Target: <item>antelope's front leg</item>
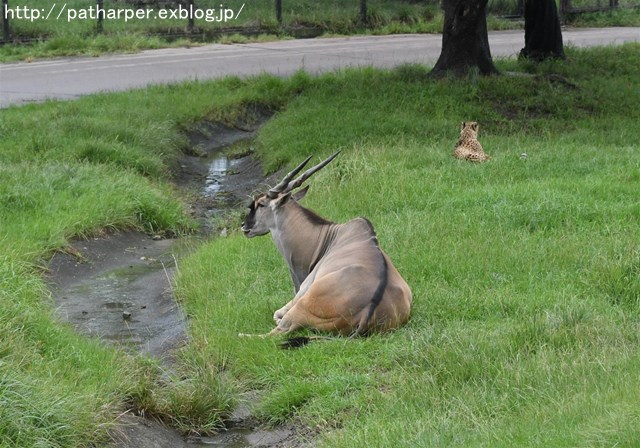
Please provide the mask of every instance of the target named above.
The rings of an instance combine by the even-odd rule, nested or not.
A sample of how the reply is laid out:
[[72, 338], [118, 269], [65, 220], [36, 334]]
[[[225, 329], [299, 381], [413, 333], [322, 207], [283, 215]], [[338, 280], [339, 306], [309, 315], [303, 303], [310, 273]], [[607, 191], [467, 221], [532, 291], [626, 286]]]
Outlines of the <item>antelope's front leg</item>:
[[281, 320], [292, 307], [296, 304], [300, 297], [304, 295], [304, 294], [308, 288], [304, 283], [301, 289], [297, 293], [294, 298], [290, 301], [284, 306], [279, 309], [274, 313], [273, 318], [277, 326]]
[[268, 333], [269, 336], [273, 336], [278, 334], [287, 333], [291, 331], [300, 327], [300, 326], [292, 320], [292, 316], [295, 312], [295, 310], [290, 312], [288, 311], [294, 306], [290, 304], [293, 300], [288, 304], [276, 313], [290, 305], [292, 306], [283, 314], [281, 318], [276, 321], [276, 327]]
[[298, 301], [306, 292], [309, 288], [312, 280], [314, 276], [309, 276], [302, 284], [300, 288], [297, 292], [294, 298], [284, 306], [276, 311], [273, 316], [275, 322], [277, 326], [282, 319], [287, 313]]
[[284, 306], [276, 311], [275, 312], [273, 316], [274, 322], [275, 320], [276, 325], [278, 325], [287, 312], [294, 306], [298, 298], [294, 298]]

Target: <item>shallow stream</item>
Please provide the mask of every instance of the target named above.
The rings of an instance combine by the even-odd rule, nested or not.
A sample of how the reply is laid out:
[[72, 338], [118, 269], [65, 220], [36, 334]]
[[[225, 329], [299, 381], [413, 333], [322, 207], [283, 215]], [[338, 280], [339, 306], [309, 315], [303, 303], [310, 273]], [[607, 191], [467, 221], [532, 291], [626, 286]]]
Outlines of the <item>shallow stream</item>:
[[[50, 277], [58, 318], [70, 323], [80, 332], [131, 351], [160, 358], [169, 370], [173, 361], [172, 353], [186, 341], [185, 317], [173, 298], [172, 279], [176, 269], [176, 260], [197, 244], [197, 240], [166, 239], [137, 232], [125, 232], [72, 242], [67, 251], [55, 254], [49, 265]], [[261, 166], [249, 155], [230, 159], [223, 152], [228, 146], [254, 137], [256, 130], [244, 131], [206, 122], [190, 136], [194, 154], [184, 156], [176, 170], [176, 184], [196, 197], [191, 212], [202, 224], [205, 233], [213, 228], [209, 223], [219, 211], [244, 201], [262, 180]], [[123, 425], [114, 433], [115, 448], [149, 448], [207, 446], [239, 448], [298, 446], [293, 429], [287, 428], [264, 430], [250, 427], [249, 410], [241, 406], [229, 423], [230, 429], [212, 437], [191, 437], [186, 439], [162, 425], [131, 415], [122, 418]]]

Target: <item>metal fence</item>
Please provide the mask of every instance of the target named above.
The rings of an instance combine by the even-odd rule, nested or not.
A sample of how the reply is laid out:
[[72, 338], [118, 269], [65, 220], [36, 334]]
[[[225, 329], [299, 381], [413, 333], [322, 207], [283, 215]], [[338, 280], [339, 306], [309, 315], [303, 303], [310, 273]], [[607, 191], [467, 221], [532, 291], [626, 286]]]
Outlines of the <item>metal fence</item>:
[[[2, 0], [2, 42], [45, 39], [58, 33], [62, 27], [66, 33], [83, 35], [107, 32], [135, 32], [154, 35], [180, 35], [242, 33], [277, 32], [293, 24], [298, 28], [318, 26], [318, 22], [342, 19], [351, 26], [365, 27], [376, 25], [376, 18], [387, 14], [388, 20], [402, 20], [421, 8], [421, 20], [428, 20], [428, 15], [439, 9], [440, 0], [325, 0], [321, 2], [310, 0], [187, 0], [60, 0], [53, 2], [49, 0]], [[604, 11], [640, 6], [640, 0], [557, 0], [562, 19], [585, 12]], [[524, 9], [524, 0], [489, 0], [488, 12], [493, 15], [512, 18], [522, 18]], [[147, 20], [152, 11], [156, 20]], [[111, 20], [114, 13], [118, 13], [117, 20]], [[332, 12], [334, 17], [327, 17]]]

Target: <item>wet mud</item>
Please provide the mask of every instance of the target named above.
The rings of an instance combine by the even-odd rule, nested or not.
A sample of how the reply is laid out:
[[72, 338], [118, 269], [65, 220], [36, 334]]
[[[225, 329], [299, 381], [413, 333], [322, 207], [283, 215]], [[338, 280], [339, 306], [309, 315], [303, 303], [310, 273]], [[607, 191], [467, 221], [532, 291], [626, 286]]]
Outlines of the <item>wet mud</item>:
[[[140, 353], [158, 358], [170, 369], [175, 351], [186, 341], [186, 318], [172, 295], [172, 283], [178, 259], [198, 244], [198, 238], [206, 237], [216, 228], [212, 222], [217, 214], [246, 203], [253, 192], [269, 179], [264, 178], [261, 163], [252, 156], [251, 142], [259, 128], [271, 115], [266, 111], [258, 110], [249, 124], [231, 127], [218, 123], [203, 123], [189, 134], [190, 150], [180, 158], [173, 170], [173, 181], [184, 193], [191, 205], [191, 213], [201, 224], [201, 235], [187, 239], [168, 239], [139, 232], [119, 232], [71, 242], [65, 250], [55, 254], [49, 264], [49, 280], [58, 318], [73, 325], [77, 331], [133, 353]], [[228, 423], [229, 429], [211, 437], [184, 437], [163, 424], [125, 413], [119, 420], [120, 425], [113, 431], [113, 448], [149, 448], [209, 446], [233, 448], [302, 447], [301, 432], [292, 426], [267, 430], [256, 428], [247, 408], [241, 405]]]
[[138, 232], [126, 232], [73, 242], [64, 253], [55, 254], [49, 265], [53, 294], [56, 304], [57, 315], [61, 320], [71, 323], [79, 332], [115, 344], [127, 350], [161, 358], [167, 357], [185, 338], [185, 320], [172, 295], [171, 282], [175, 269], [175, 258], [176, 240], [155, 240], [146, 234]]

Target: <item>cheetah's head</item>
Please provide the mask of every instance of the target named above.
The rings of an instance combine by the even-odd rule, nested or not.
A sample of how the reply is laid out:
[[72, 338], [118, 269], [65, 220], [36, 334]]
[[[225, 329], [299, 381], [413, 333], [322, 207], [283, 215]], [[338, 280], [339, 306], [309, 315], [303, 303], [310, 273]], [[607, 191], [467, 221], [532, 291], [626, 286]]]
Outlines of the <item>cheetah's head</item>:
[[477, 134], [479, 127], [477, 122], [473, 121], [468, 121], [470, 122], [462, 122], [461, 125], [461, 134], [465, 133], [466, 130], [467, 132], [468, 133], [473, 133], [473, 135], [477, 135]]

